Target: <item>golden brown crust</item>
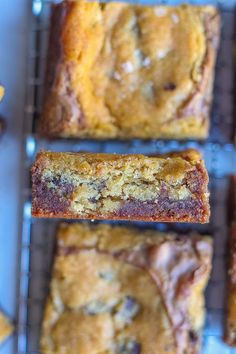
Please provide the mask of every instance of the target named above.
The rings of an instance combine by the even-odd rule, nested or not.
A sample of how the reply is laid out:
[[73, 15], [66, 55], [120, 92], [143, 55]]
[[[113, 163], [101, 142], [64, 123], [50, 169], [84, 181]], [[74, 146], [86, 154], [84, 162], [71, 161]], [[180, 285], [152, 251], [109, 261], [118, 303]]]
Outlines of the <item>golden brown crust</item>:
[[13, 327], [12, 325], [4, 315], [0, 312], [0, 343], [2, 343], [7, 337], [11, 335], [13, 331]]
[[32, 215], [38, 217], [62, 217], [82, 219], [103, 219], [184, 222], [208, 222], [209, 215], [208, 175], [200, 155], [196, 150], [190, 150], [184, 152], [160, 156], [101, 154], [79, 153], [64, 153], [42, 152], [37, 155], [36, 161], [32, 168], [32, 195], [33, 199], [32, 208]]
[[209, 123], [209, 111], [211, 103], [215, 61], [219, 38], [220, 20], [216, 8], [209, 6], [181, 6], [177, 7], [159, 6], [152, 7], [131, 5], [119, 3], [106, 4], [65, 1], [53, 8], [51, 26], [45, 102], [41, 127], [44, 135], [57, 137], [108, 138], [207, 138]]
[[198, 354], [200, 350], [200, 339], [204, 318], [204, 303], [203, 292], [207, 282], [211, 268], [212, 244], [209, 238], [196, 235], [182, 238], [175, 234], [167, 234], [149, 230], [143, 231], [137, 229], [105, 225], [75, 224], [61, 224], [58, 235], [58, 248], [55, 260], [50, 293], [46, 306], [41, 339], [41, 349], [43, 354], [94, 354], [98, 353], [163, 354], [167, 352], [171, 354]]
[[225, 330], [225, 336], [224, 338], [226, 343], [232, 346], [236, 346], [236, 176], [231, 176], [230, 180], [229, 197], [229, 246], [229, 253], [230, 257], [229, 262], [228, 278], [227, 301], [226, 307], [227, 307], [226, 323]]

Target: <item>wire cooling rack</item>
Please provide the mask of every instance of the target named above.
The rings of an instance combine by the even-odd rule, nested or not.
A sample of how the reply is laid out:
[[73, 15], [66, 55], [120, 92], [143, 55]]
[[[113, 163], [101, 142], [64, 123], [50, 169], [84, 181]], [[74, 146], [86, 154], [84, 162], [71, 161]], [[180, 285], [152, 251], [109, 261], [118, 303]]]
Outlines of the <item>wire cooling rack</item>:
[[[210, 224], [204, 225], [188, 225], [148, 224], [148, 227], [157, 228], [164, 231], [173, 228], [182, 231], [196, 229], [203, 233], [212, 234], [214, 241], [214, 254], [212, 275], [206, 293], [206, 305], [207, 309], [205, 329], [203, 335], [203, 347], [202, 354], [232, 354], [236, 351], [225, 345], [222, 340], [224, 317], [226, 266], [227, 219], [226, 198], [228, 190], [229, 175], [236, 172], [236, 152], [233, 142], [233, 138], [235, 134], [235, 84], [235, 62], [234, 57], [236, 20], [235, 16], [236, 0], [222, 1], [209, 1], [220, 8], [223, 23], [220, 49], [216, 69], [215, 90], [212, 114], [212, 126], [210, 138], [204, 143], [189, 141], [180, 142], [174, 141], [141, 141], [137, 140], [120, 142], [116, 141], [99, 142], [68, 140], [58, 140], [50, 141], [39, 139], [35, 134], [38, 118], [41, 112], [43, 89], [43, 79], [45, 68], [50, 9], [52, 1], [42, 0], [32, 0], [32, 7], [29, 32], [28, 65], [28, 73], [26, 91], [25, 114], [24, 128], [25, 136], [23, 148], [22, 187], [22, 232], [20, 236], [19, 286], [18, 299], [17, 339], [15, 353], [20, 354], [39, 354], [38, 343], [45, 299], [48, 292], [55, 240], [55, 234], [58, 221], [54, 220], [32, 220], [31, 214], [30, 167], [37, 152], [42, 149], [47, 149], [57, 151], [92, 151], [126, 153], [148, 153], [163, 152], [188, 148], [197, 148], [202, 151], [210, 176], [211, 205], [212, 213]], [[148, 3], [161, 3], [178, 4], [174, 1], [153, 1]], [[205, 1], [189, 1], [197, 5]]]

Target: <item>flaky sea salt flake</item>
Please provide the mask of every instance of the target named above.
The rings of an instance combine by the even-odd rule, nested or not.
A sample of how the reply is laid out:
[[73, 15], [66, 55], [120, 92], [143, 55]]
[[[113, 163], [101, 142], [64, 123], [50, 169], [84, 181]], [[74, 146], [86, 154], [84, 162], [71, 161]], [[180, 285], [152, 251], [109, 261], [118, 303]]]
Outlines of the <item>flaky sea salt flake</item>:
[[122, 64], [122, 68], [124, 71], [124, 72], [128, 73], [132, 73], [134, 70], [133, 64], [129, 61], [126, 62]]
[[155, 15], [159, 17], [165, 16], [167, 13], [167, 11], [165, 7], [159, 6], [160, 7], [155, 7], [154, 10]]
[[180, 19], [179, 20], [179, 16], [177, 14], [173, 13], [171, 16], [172, 20], [175, 24], [178, 24]]
[[149, 57], [145, 57], [143, 61], [143, 65], [144, 67], [148, 67], [150, 65], [151, 61]]
[[116, 80], [120, 81], [121, 79], [121, 75], [119, 73], [115, 71], [113, 74], [113, 78]]
[[161, 59], [165, 58], [168, 52], [164, 50], [158, 50], [157, 55], [158, 58]]

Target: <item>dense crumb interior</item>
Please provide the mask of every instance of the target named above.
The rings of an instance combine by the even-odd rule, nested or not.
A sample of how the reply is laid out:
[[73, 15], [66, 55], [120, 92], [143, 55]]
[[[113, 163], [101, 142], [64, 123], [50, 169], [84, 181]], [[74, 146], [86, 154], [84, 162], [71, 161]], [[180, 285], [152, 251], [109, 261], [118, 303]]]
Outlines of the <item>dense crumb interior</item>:
[[[98, 2], [68, 1], [55, 7], [52, 28], [49, 57], [48, 83], [42, 127], [46, 134], [66, 136], [106, 138], [111, 137], [138, 138], [187, 138], [192, 137], [203, 138], [207, 136], [209, 123], [208, 116], [212, 92], [213, 71], [218, 40], [219, 20], [215, 7], [181, 6], [177, 7], [159, 6], [138, 6], [122, 3], [99, 4]], [[54, 52], [58, 52], [56, 58]]]
[[199, 353], [200, 333], [204, 318], [204, 305], [203, 292], [210, 272], [212, 247], [210, 239], [194, 235], [192, 239], [186, 237], [181, 241], [176, 234], [166, 234], [153, 231], [142, 231], [130, 228], [103, 225], [75, 224], [69, 225], [63, 224], [60, 229], [58, 237], [58, 251], [55, 262], [50, 294], [46, 308], [41, 341], [42, 352], [53, 354], [65, 353], [76, 354], [151, 354], [163, 354], [167, 352], [173, 354], [195, 354]]
[[[56, 178], [61, 179], [67, 184], [72, 184], [74, 191], [71, 198], [72, 203], [71, 207], [75, 212], [83, 214], [89, 214], [96, 212], [107, 213], [119, 209], [123, 202], [132, 199], [138, 200], [143, 202], [148, 201], [153, 201], [158, 204], [158, 199], [162, 193], [168, 192], [169, 199], [178, 200], [185, 199], [193, 196], [186, 182], [183, 175], [181, 179], [174, 178], [170, 181], [163, 181], [162, 176], [162, 172], [165, 167], [155, 163], [148, 165], [148, 159], [142, 167], [134, 161], [130, 161], [125, 164], [110, 164], [110, 167], [98, 174], [91, 174], [84, 173], [82, 169], [68, 171], [64, 177], [60, 172]], [[57, 184], [53, 182], [55, 177], [54, 170], [53, 173], [49, 170], [44, 172], [44, 181], [47, 181], [49, 188], [57, 188]], [[178, 168], [178, 161], [174, 164], [170, 168]]]
[[58, 196], [65, 197], [69, 203], [68, 207], [71, 212], [82, 215], [109, 215], [117, 213], [129, 203], [130, 213], [134, 212], [131, 208], [141, 209], [147, 207], [154, 209], [163, 203], [178, 203], [187, 202], [185, 213], [195, 205], [199, 207], [208, 200], [207, 181], [207, 177], [206, 172], [200, 164], [197, 168], [189, 161], [179, 156], [167, 158], [146, 157], [141, 155], [123, 156], [118, 156], [79, 154], [74, 161], [75, 156], [68, 154], [63, 157], [68, 159], [64, 165], [59, 163], [62, 161], [59, 157], [58, 163], [53, 159], [46, 165], [42, 169], [37, 175], [39, 180], [35, 180], [36, 188], [38, 183], [44, 186], [44, 191], [47, 189], [50, 193], [57, 192]]

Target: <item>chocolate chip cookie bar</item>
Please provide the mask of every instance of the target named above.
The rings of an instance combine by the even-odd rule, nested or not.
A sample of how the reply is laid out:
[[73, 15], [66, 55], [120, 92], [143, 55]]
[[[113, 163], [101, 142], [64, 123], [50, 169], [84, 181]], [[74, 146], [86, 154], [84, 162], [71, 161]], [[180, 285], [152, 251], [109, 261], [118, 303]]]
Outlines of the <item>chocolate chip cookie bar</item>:
[[202, 159], [200, 153], [194, 150], [160, 156], [128, 155], [89, 153], [68, 153], [42, 152], [38, 154], [32, 169], [32, 214], [36, 217], [52, 217], [86, 219], [106, 219], [175, 222], [191, 222], [206, 223], [209, 219], [209, 212], [208, 175]]
[[200, 354], [201, 331], [204, 320], [204, 299], [203, 292], [207, 283], [211, 267], [212, 247], [211, 238], [197, 235], [182, 237], [175, 234], [167, 234], [149, 230], [144, 231], [119, 226], [79, 224], [62, 224], [59, 230], [57, 242], [57, 249], [51, 283], [41, 334], [41, 353], [46, 354], [68, 353], [73, 354], [95, 354], [99, 353], [120, 354]]
[[215, 61], [219, 38], [219, 14], [214, 6], [194, 6], [184, 5], [176, 7], [166, 6], [141, 6], [125, 3], [106, 3], [79, 1], [64, 1], [52, 7], [51, 30], [49, 43], [48, 66], [46, 77], [45, 100], [41, 128], [43, 134], [52, 137], [99, 138], [120, 138], [124, 139], [137, 138], [173, 138], [177, 139], [194, 138], [202, 139], [208, 137], [209, 123], [209, 112], [211, 104]]

